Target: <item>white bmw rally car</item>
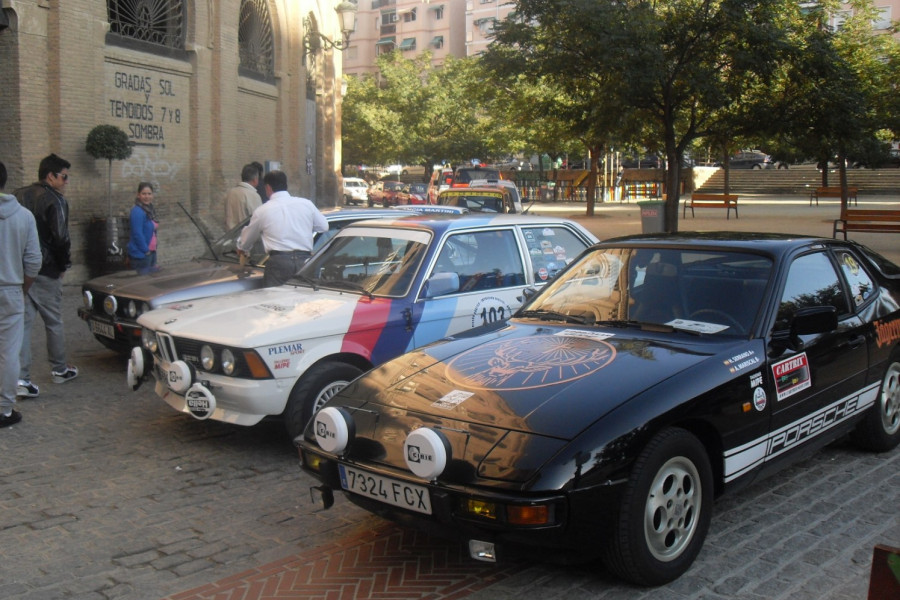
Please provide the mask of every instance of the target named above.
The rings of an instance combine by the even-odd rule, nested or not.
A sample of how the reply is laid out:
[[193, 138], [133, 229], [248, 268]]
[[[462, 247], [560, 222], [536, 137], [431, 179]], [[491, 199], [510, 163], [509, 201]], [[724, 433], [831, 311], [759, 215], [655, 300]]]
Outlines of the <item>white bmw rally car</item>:
[[287, 285], [169, 305], [143, 314], [138, 320], [143, 329], [142, 346], [133, 349], [128, 368], [129, 384], [135, 389], [151, 370], [156, 380], [155, 392], [172, 407], [200, 419], [208, 418], [241, 425], [254, 425], [267, 416], [283, 415], [290, 437], [299, 435], [314, 411], [361, 373], [424, 344], [506, 318], [521, 305], [526, 289], [542, 285], [597, 239], [585, 229], [570, 220], [526, 215], [424, 216], [361, 222], [342, 229]]

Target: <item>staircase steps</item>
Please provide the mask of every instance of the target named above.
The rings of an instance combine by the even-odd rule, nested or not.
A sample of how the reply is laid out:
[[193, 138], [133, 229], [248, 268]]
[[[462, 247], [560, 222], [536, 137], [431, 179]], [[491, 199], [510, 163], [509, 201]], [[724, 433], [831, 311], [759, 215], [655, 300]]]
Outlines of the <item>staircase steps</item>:
[[[730, 172], [729, 193], [746, 194], [807, 194], [817, 187], [823, 186], [821, 173], [815, 168], [802, 166], [798, 168], [759, 170], [734, 170]], [[900, 169], [895, 168], [885, 169], [847, 169], [847, 182], [849, 187], [858, 187], [860, 196], [869, 195], [900, 194]], [[712, 193], [724, 193], [724, 171], [719, 167], [697, 188], [697, 192]], [[839, 174], [837, 170], [830, 170], [828, 174], [828, 186], [839, 186]]]

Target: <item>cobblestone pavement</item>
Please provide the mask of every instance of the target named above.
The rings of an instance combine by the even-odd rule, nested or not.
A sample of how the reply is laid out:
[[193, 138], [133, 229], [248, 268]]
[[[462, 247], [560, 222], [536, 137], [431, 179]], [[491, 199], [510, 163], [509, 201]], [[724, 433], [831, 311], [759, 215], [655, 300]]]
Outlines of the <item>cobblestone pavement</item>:
[[[40, 322], [34, 331], [34, 380], [41, 388], [40, 398], [20, 401], [23, 423], [0, 431], [0, 598], [11, 600], [54, 599], [156, 599], [169, 596], [202, 597], [186, 593], [211, 583], [263, 575], [332, 553], [346, 540], [381, 540], [404, 535], [403, 530], [359, 510], [340, 496], [331, 511], [318, 510], [307, 497], [312, 481], [299, 470], [296, 455], [280, 422], [270, 421], [248, 429], [197, 420], [173, 412], [146, 386], [134, 394], [125, 386], [125, 360], [99, 346], [76, 316], [81, 282], [66, 281], [64, 304], [70, 361], [82, 370], [79, 378], [59, 386], [50, 382]], [[477, 563], [462, 567], [468, 587], [453, 590], [452, 582], [427, 598], [522, 599], [648, 599], [837, 600], [866, 598], [873, 545], [900, 546], [900, 449], [880, 456], [862, 452], [840, 441], [798, 465], [717, 503], [707, 543], [691, 571], [671, 585], [649, 590], [623, 585], [594, 565], [563, 567], [528, 562], [506, 570]], [[742, 205], [740, 219], [725, 220], [723, 211], [707, 209], [704, 216], [682, 220], [682, 228], [791, 231], [829, 235], [836, 208], [759, 199]], [[640, 231], [640, 215], [635, 205], [598, 205], [597, 216], [578, 218], [601, 237]], [[900, 261], [897, 236], [866, 234], [858, 238], [894, 260]], [[443, 542], [411, 540], [407, 551], [431, 558], [456, 548]], [[583, 215], [583, 205], [536, 206], [536, 211]], [[427, 597], [412, 589], [396, 588], [388, 598]], [[281, 596], [286, 598], [327, 597], [320, 590]], [[268, 598], [260, 586], [254, 594], [217, 597]]]

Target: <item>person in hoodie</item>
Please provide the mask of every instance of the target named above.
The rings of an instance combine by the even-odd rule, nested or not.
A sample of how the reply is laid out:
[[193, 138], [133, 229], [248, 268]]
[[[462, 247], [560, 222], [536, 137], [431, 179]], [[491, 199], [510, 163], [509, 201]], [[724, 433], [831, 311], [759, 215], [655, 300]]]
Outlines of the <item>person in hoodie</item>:
[[40, 393], [38, 387], [32, 383], [30, 374], [32, 358], [31, 347], [32, 330], [36, 314], [40, 314], [45, 326], [48, 358], [51, 368], [51, 378], [54, 383], [64, 383], [78, 377], [78, 368], [67, 363], [62, 309], [62, 276], [71, 266], [71, 243], [68, 229], [69, 219], [69, 206], [64, 194], [69, 178], [70, 162], [52, 153], [40, 161], [38, 172], [38, 182], [15, 191], [15, 195], [21, 205], [32, 213], [36, 223], [42, 258], [42, 265], [39, 273], [26, 295], [25, 306], [25, 329], [20, 355], [20, 371], [18, 385], [18, 396], [37, 397]]
[[12, 425], [21, 420], [21, 414], [14, 409], [17, 392], [17, 381], [19, 373], [19, 355], [24, 333], [25, 295], [37, 276], [42, 264], [40, 245], [34, 216], [20, 205], [14, 196], [2, 192], [7, 180], [7, 172], [4, 164], [0, 161], [0, 428]]

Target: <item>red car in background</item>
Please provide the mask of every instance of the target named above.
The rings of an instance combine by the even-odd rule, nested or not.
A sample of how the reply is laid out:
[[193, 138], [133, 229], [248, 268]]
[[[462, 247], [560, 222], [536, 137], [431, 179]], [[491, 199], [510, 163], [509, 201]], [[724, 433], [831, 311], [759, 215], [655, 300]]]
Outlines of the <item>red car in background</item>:
[[368, 189], [368, 205], [371, 207], [380, 204], [385, 207], [396, 205], [400, 203], [398, 196], [404, 186], [403, 182], [397, 181], [377, 181]]
[[411, 183], [403, 186], [397, 196], [398, 200], [397, 204], [402, 205], [418, 205], [431, 204], [428, 199], [428, 184], [424, 183]]

